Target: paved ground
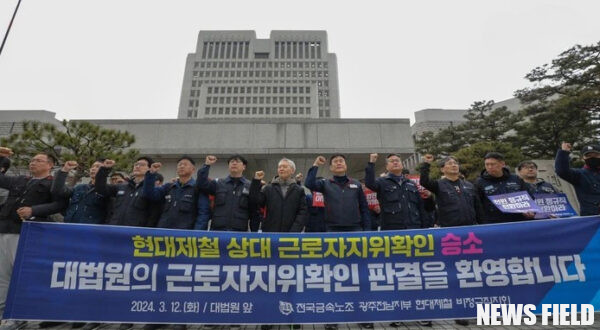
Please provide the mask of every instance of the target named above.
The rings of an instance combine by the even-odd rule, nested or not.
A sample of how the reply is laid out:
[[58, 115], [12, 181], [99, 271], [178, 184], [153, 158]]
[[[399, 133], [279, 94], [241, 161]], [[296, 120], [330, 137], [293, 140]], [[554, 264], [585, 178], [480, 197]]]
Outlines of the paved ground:
[[[504, 330], [513, 329], [558, 329], [573, 328], [596, 329], [600, 329], [600, 313], [595, 313], [595, 324], [592, 326], [555, 326], [551, 325], [547, 326], [538, 325], [528, 326], [476, 326], [476, 320], [470, 320], [470, 325], [466, 327], [454, 324], [454, 321], [434, 321], [432, 327], [422, 326], [415, 322], [405, 322], [399, 327], [392, 327], [387, 323], [376, 323], [374, 329], [381, 330], [383, 329], [392, 330], [396, 329], [401, 330], [434, 329], [462, 329], [466, 330], [481, 329], [500, 329]], [[220, 330], [238, 329], [245, 330], [260, 330], [260, 326], [252, 325], [244, 325], [238, 328], [231, 328], [228, 326], [213, 327], [209, 328], [201, 325], [188, 326], [187, 330], [199, 330], [203, 329]], [[339, 330], [361, 329], [357, 324], [339, 324]], [[324, 325], [302, 325], [302, 330], [324, 330]], [[70, 325], [65, 324], [46, 329], [59, 330], [71, 329]], [[34, 322], [21, 329], [39, 329], [39, 322]], [[100, 330], [115, 330], [119, 327], [115, 325], [105, 325]], [[279, 330], [290, 329], [290, 326], [274, 326], [271, 330]], [[143, 327], [137, 324], [134, 329], [139, 330]], [[169, 329], [169, 327], [164, 327], [160, 329]]]

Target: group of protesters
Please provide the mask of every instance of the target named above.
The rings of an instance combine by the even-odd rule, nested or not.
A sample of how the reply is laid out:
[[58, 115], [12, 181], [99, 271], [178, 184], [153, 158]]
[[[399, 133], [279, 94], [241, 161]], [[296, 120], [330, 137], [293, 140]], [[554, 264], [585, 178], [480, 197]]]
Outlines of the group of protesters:
[[[166, 228], [188, 230], [282, 232], [347, 232], [460, 226], [530, 220], [536, 218], [534, 212], [502, 213], [489, 197], [517, 192], [526, 192], [532, 196], [538, 193], [559, 193], [557, 188], [537, 178], [537, 164], [532, 161], [522, 161], [517, 168], [517, 174], [512, 174], [506, 164], [503, 155], [497, 152], [488, 152], [483, 159], [485, 169], [473, 183], [463, 179], [457, 157], [449, 156], [436, 160], [433, 155], [425, 155], [420, 166], [420, 182], [416, 182], [407, 177], [400, 154], [388, 154], [385, 160], [385, 172], [377, 176], [375, 170], [378, 154], [370, 154], [362, 181], [347, 176], [347, 158], [341, 154], [332, 155], [329, 159], [319, 155], [308, 170], [304, 183], [293, 160], [284, 157], [278, 162], [277, 175], [269, 182], [265, 182], [265, 171], [257, 171], [250, 181], [243, 176], [248, 162], [242, 155], [233, 155], [227, 159], [229, 175], [223, 178], [209, 178], [210, 168], [219, 160], [210, 154], [196, 173], [195, 159], [183, 155], [177, 162], [176, 179], [164, 183], [159, 173], [162, 165], [148, 157], [137, 158], [129, 177], [114, 175], [115, 160], [99, 159], [89, 168], [91, 182], [70, 187], [66, 183], [69, 173], [79, 166], [76, 161], [67, 161], [52, 176], [52, 169], [58, 165], [56, 159], [49, 153], [38, 153], [29, 161], [30, 176], [13, 176], [6, 174], [12, 153], [9, 148], [0, 147], [0, 187], [9, 192], [0, 209], [0, 318], [3, 313], [21, 229], [22, 221], [50, 221], [52, 215], [59, 213], [64, 216], [64, 222]], [[572, 169], [569, 164], [571, 144], [563, 143], [555, 158], [555, 173], [574, 186], [581, 210], [580, 215], [600, 215], [600, 146], [595, 144], [586, 145], [581, 153], [586, 166]], [[318, 177], [319, 167], [328, 164], [332, 176], [327, 178]], [[4, 319], [0, 329], [17, 329], [20, 324]], [[438, 166], [442, 176], [439, 180], [430, 178], [431, 166]], [[72, 328], [94, 329], [100, 325], [77, 323]], [[338, 329], [336, 324], [327, 324], [326, 330]], [[119, 329], [130, 329], [133, 324], [121, 324]], [[144, 329], [157, 329], [159, 325], [147, 324]], [[172, 325], [170, 329], [185, 329], [185, 325]], [[362, 328], [374, 328], [371, 323], [362, 323]], [[468, 320], [456, 320], [457, 324], [468, 325]], [[376, 199], [368, 200], [369, 194], [376, 194]], [[431, 326], [431, 321], [423, 321], [422, 325]], [[393, 322], [391, 326], [400, 326], [400, 322]], [[56, 325], [45, 321], [46, 326]]]

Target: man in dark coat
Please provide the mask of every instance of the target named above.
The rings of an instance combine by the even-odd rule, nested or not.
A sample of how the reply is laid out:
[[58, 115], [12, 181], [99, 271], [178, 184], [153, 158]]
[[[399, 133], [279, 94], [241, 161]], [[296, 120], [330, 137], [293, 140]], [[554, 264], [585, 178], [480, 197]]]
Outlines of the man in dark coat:
[[266, 206], [266, 216], [262, 223], [261, 228], [263, 232], [301, 232], [306, 224], [307, 218], [307, 209], [306, 198], [304, 189], [297, 184], [293, 177], [296, 168], [294, 162], [286, 158], [282, 158], [278, 164], [278, 175], [271, 183], [266, 185], [261, 190], [260, 182], [264, 177], [264, 171], [257, 171], [251, 184], [250, 189], [250, 202], [260, 208]]
[[569, 165], [569, 155], [572, 148], [571, 144], [564, 142], [557, 153], [555, 161], [555, 170], [558, 176], [570, 183], [574, 186], [580, 206], [580, 215], [584, 216], [589, 215], [596, 215], [600, 214], [600, 145], [594, 144], [586, 145], [582, 150], [582, 156], [585, 163], [584, 168], [578, 169], [572, 169]]

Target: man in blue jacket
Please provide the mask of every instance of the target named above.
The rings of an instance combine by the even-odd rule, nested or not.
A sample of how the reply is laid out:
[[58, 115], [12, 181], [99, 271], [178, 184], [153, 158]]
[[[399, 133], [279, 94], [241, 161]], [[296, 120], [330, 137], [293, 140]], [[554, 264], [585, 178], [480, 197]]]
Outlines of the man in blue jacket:
[[[305, 183], [307, 188], [313, 191], [322, 193], [325, 200], [325, 227], [327, 232], [371, 231], [371, 221], [365, 194], [359, 181], [348, 177], [346, 174], [347, 168], [345, 155], [337, 154], [331, 157], [329, 161], [330, 166], [329, 168], [333, 175], [331, 179], [324, 179], [316, 180], [318, 167], [324, 165], [327, 160], [322, 156], [318, 156], [312, 166], [308, 171]], [[337, 324], [325, 324], [325, 330], [333, 330], [337, 329]], [[372, 329], [374, 324], [368, 323], [362, 323], [361, 327]]]
[[249, 201], [250, 181], [243, 177], [243, 173], [247, 165], [247, 160], [240, 155], [233, 155], [227, 160], [229, 173], [228, 177], [209, 180], [209, 174], [210, 166], [216, 163], [217, 157], [210, 155], [206, 157], [205, 164], [198, 172], [197, 177], [197, 185], [202, 192], [215, 196], [213, 213], [210, 230], [215, 231], [234, 231], [245, 232], [249, 230], [251, 221], [257, 225], [259, 221], [257, 218], [258, 214]]
[[560, 150], [558, 150], [555, 161], [555, 170], [557, 175], [574, 186], [580, 206], [580, 215], [584, 216], [589, 215], [596, 215], [600, 214], [600, 145], [596, 144], [586, 145], [582, 150], [582, 156], [586, 166], [580, 169], [572, 169], [569, 165], [569, 157], [572, 147], [570, 143], [563, 142]]
[[379, 202], [381, 210], [380, 218], [382, 230], [393, 230], [427, 228], [434, 224], [429, 222], [424, 209], [424, 202], [420, 195], [416, 184], [407, 178], [402, 174], [403, 168], [400, 156], [396, 154], [389, 154], [386, 158], [386, 168], [387, 174], [376, 179], [374, 165], [379, 155], [375, 153], [370, 155], [370, 159], [365, 170], [365, 186], [376, 192]]
[[146, 174], [143, 183], [143, 196], [149, 200], [159, 202], [165, 202], [157, 225], [158, 228], [207, 230], [208, 222], [210, 218], [210, 203], [207, 195], [200, 192], [196, 185], [196, 181], [191, 177], [195, 171], [195, 162], [191, 157], [183, 156], [178, 160], [176, 172], [178, 177], [176, 182], [157, 186], [154, 184], [157, 176], [162, 164], [158, 162], [153, 163], [150, 169]]
[[[195, 171], [195, 162], [191, 157], [183, 156], [178, 160], [176, 172], [178, 177], [176, 182], [156, 186], [158, 172], [163, 165], [159, 162], [154, 162], [146, 173], [143, 182], [143, 197], [155, 202], [162, 202], [163, 208], [157, 226], [159, 228], [182, 229], [193, 229], [206, 230], [210, 216], [210, 208], [208, 196], [200, 192], [192, 176]], [[148, 324], [143, 327], [144, 330], [152, 330], [160, 328], [162, 325], [154, 324]], [[167, 328], [177, 330], [186, 330], [186, 325], [169, 325]]]
[[104, 159], [94, 161], [89, 170], [91, 181], [87, 184], [78, 184], [73, 188], [65, 187], [65, 181], [70, 171], [76, 169], [79, 164], [75, 161], [66, 161], [61, 170], [57, 171], [51, 190], [52, 194], [69, 200], [69, 205], [65, 213], [64, 222], [73, 223], [100, 224], [105, 224], [108, 198], [98, 193], [95, 187], [95, 178], [99, 168], [103, 165]]
[[330, 170], [333, 174], [333, 178], [316, 180], [318, 167], [324, 165], [326, 161], [325, 157], [321, 156], [317, 157], [313, 165], [309, 170], [305, 181], [306, 187], [313, 191], [321, 192], [325, 198], [326, 230], [330, 232], [357, 231], [367, 231], [371, 230], [371, 222], [367, 203], [360, 181], [350, 178], [346, 175], [347, 167], [344, 155], [335, 155], [330, 158]]

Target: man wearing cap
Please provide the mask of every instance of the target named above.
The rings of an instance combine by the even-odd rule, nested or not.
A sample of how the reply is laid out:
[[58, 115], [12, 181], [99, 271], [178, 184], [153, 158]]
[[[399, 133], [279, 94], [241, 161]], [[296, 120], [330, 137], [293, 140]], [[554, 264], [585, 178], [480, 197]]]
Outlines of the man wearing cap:
[[555, 171], [559, 177], [570, 183], [574, 186], [580, 206], [580, 215], [584, 216], [589, 215], [596, 215], [600, 214], [600, 145], [596, 144], [586, 145], [581, 151], [585, 165], [582, 169], [572, 169], [569, 165], [569, 157], [572, 147], [570, 143], [563, 142], [557, 153], [555, 160]]
[[485, 168], [474, 183], [476, 191], [482, 205], [482, 213], [480, 219], [481, 223], [498, 223], [520, 221], [532, 219], [536, 215], [532, 212], [520, 213], [504, 213], [500, 211], [488, 197], [522, 191], [527, 191], [531, 196], [533, 193], [531, 187], [526, 184], [523, 180], [516, 175], [511, 174], [505, 163], [503, 154], [496, 152], [489, 152], [484, 157], [484, 162]]

